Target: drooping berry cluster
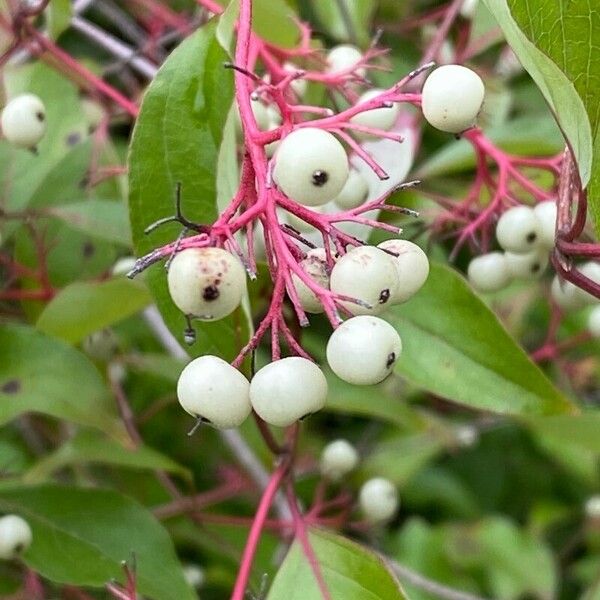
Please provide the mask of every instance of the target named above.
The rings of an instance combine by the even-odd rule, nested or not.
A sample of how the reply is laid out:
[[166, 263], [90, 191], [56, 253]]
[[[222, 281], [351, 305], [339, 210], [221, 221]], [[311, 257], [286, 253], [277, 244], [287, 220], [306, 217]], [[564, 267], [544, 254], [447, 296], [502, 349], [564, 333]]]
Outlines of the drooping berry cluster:
[[[429, 270], [428, 258], [414, 242], [395, 238], [372, 247], [347, 231], [344, 222], [364, 228], [377, 227], [397, 234], [398, 228], [370, 217], [382, 210], [409, 212], [385, 202], [396, 186], [384, 191], [372, 187], [354, 161], [363, 160], [382, 181], [389, 177], [361, 143], [380, 138], [403, 141], [395, 129], [401, 116], [400, 102], [421, 103], [421, 95], [401, 91], [420, 71], [412, 74], [388, 90], [368, 90], [356, 97], [346, 110], [334, 115], [330, 109], [295, 104], [303, 80], [319, 81], [320, 75], [348, 94], [348, 83], [364, 82], [364, 72], [369, 66], [357, 49], [345, 45], [331, 51], [323, 73], [294, 70], [288, 61], [283, 78], [276, 84], [277, 72], [258, 79], [245, 65], [237, 66], [236, 77], [240, 123], [245, 134], [240, 190], [214, 225], [185, 224], [199, 234], [176, 241], [139, 260], [133, 274], [164, 257], [168, 257], [168, 286], [174, 304], [186, 315], [188, 339], [193, 342], [192, 322], [221, 319], [239, 307], [246, 290], [245, 272], [255, 277], [256, 246], [262, 245], [274, 286], [270, 309], [231, 366], [216, 357], [205, 356], [190, 363], [181, 376], [177, 392], [184, 408], [197, 418], [221, 428], [238, 426], [253, 409], [266, 423], [284, 427], [324, 407], [328, 385], [320, 369], [298, 343], [284, 317], [283, 305], [286, 295], [302, 327], [308, 325], [307, 314], [324, 312], [334, 329], [327, 347], [327, 360], [335, 375], [358, 386], [378, 383], [390, 374], [403, 349], [399, 333], [379, 316], [386, 308], [409, 300], [425, 283]], [[457, 70], [467, 85], [479, 86], [481, 79], [469, 69], [453, 66], [439, 68], [426, 80], [428, 110], [425, 116], [440, 129], [457, 131], [471, 127], [483, 100], [483, 89], [475, 102], [455, 106], [455, 99], [443, 90]], [[253, 352], [270, 328], [272, 362], [258, 371], [250, 382], [237, 370], [248, 353]], [[326, 116], [308, 121], [298, 119], [302, 112]], [[281, 357], [280, 337], [284, 339], [291, 356]], [[244, 250], [234, 235], [243, 231]], [[216, 369], [220, 374], [219, 381], [210, 383]], [[255, 229], [258, 224], [263, 235], [257, 241]]]

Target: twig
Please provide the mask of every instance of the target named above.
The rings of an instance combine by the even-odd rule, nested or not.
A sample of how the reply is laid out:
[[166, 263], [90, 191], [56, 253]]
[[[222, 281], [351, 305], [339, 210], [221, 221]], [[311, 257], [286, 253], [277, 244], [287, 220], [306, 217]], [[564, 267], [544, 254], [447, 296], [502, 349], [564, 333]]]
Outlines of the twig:
[[148, 60], [138, 55], [137, 51], [119, 40], [102, 29], [83, 18], [75, 15], [71, 20], [71, 24], [74, 29], [86, 37], [100, 46], [112, 55], [130, 66], [140, 74], [151, 80], [156, 75], [158, 68]]
[[487, 600], [486, 598], [451, 588], [437, 582], [429, 579], [417, 572], [395, 561], [383, 558], [385, 560], [400, 579], [412, 585], [444, 600]]

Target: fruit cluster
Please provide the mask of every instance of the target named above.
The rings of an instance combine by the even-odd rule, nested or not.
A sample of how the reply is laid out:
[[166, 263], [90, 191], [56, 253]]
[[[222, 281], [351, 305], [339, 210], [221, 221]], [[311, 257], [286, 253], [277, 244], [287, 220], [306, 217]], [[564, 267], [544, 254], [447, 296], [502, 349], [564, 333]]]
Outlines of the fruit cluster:
[[[168, 254], [168, 288], [174, 304], [186, 315], [188, 339], [193, 340], [192, 320], [211, 321], [228, 316], [240, 305], [246, 293], [246, 273], [254, 277], [254, 222], [261, 223], [266, 257], [275, 284], [270, 309], [252, 339], [231, 365], [216, 356], [203, 356], [188, 363], [178, 382], [178, 397], [187, 413], [218, 428], [238, 427], [253, 410], [268, 424], [285, 427], [324, 407], [328, 385], [321, 370], [294, 339], [283, 315], [282, 305], [286, 293], [303, 327], [309, 323], [306, 315], [325, 312], [334, 329], [327, 345], [327, 362], [336, 376], [355, 385], [377, 384], [390, 374], [403, 349], [399, 333], [379, 316], [386, 308], [409, 300], [426, 282], [430, 265], [424, 252], [410, 240], [392, 239], [373, 247], [346, 233], [336, 225], [342, 221], [399, 231], [391, 226], [363, 216], [366, 212], [393, 208], [385, 203], [390, 192], [371, 200], [368, 182], [351, 163], [344, 142], [377, 173], [380, 169], [358, 142], [383, 136], [401, 141], [393, 129], [398, 119], [401, 100], [422, 103], [425, 116], [435, 127], [456, 133], [472, 126], [483, 101], [483, 85], [476, 73], [454, 64], [437, 69], [426, 80], [422, 96], [402, 94], [399, 89], [415, 75], [390, 90], [370, 90], [360, 95], [354, 104], [336, 116], [327, 109], [302, 106], [303, 111], [326, 114], [325, 118], [296, 122], [289, 96], [303, 93], [299, 84], [316, 76], [287, 66], [285, 78], [277, 86], [261, 81], [240, 106], [239, 117], [245, 133], [246, 156], [251, 149], [255, 163], [242, 165], [241, 188], [244, 195], [233, 199], [232, 204], [208, 230], [152, 253], [151, 262]], [[364, 76], [364, 58], [354, 47], [342, 46], [330, 51], [324, 77], [346, 77], [359, 82]], [[245, 355], [256, 347], [269, 326], [272, 333], [272, 362], [260, 369], [250, 381], [238, 370]], [[457, 77], [475, 93], [475, 102], [466, 102], [449, 91], [449, 82]], [[242, 221], [248, 251], [244, 253], [232, 234], [240, 230]], [[312, 229], [322, 237], [321, 246], [315, 245], [302, 235]], [[278, 336], [284, 336], [292, 355], [282, 359]], [[257, 177], [255, 161], [265, 167], [266, 182]], [[244, 187], [247, 166], [257, 180]], [[218, 247], [219, 228], [225, 228], [227, 241]]]
[[505, 252], [491, 252], [478, 256], [471, 261], [468, 268], [468, 276], [472, 285], [481, 292], [495, 292], [504, 288], [514, 279], [528, 280], [540, 277], [547, 268], [549, 261], [549, 254], [554, 245], [557, 211], [556, 203], [553, 199], [539, 203], [533, 207], [522, 205], [512, 207], [501, 215], [496, 226], [496, 236], [498, 243]]
[[[399, 505], [398, 491], [392, 482], [385, 478], [375, 477], [362, 484], [358, 494], [358, 500], [361, 511], [366, 521], [372, 524], [388, 522], [397, 512]], [[321, 454], [320, 463], [320, 474], [327, 480], [335, 483], [341, 481], [353, 471], [358, 465], [360, 458], [356, 448], [345, 439], [337, 439], [326, 445]]]

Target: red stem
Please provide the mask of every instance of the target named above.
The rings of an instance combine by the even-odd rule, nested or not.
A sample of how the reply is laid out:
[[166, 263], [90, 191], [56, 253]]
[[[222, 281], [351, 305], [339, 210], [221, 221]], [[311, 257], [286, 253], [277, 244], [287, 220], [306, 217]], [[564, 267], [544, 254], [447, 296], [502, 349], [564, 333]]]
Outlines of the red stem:
[[244, 600], [254, 558], [265, 522], [267, 518], [273, 500], [286, 474], [289, 467], [289, 460], [282, 460], [272, 475], [266, 488], [262, 496], [249, 533], [232, 595], [230, 600]]

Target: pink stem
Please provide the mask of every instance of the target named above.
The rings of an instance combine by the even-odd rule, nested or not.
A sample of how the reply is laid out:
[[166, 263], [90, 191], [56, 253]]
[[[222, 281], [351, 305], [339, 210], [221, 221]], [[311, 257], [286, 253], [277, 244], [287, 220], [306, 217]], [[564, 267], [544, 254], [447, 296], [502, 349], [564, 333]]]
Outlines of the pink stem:
[[254, 558], [265, 522], [267, 518], [272, 502], [287, 471], [289, 465], [287, 461], [282, 461], [273, 473], [263, 494], [253, 521], [242, 557], [240, 567], [231, 598], [231, 600], [244, 600]]

